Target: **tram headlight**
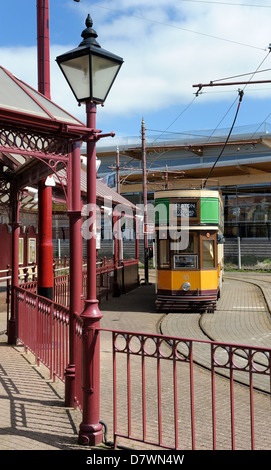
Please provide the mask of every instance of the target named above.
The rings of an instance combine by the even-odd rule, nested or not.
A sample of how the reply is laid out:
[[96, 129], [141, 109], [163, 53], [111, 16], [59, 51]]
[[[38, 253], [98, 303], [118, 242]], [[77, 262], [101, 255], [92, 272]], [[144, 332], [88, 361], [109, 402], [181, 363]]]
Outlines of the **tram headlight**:
[[182, 288], [184, 291], [188, 291], [190, 288], [191, 287], [189, 282], [186, 282], [182, 284]]

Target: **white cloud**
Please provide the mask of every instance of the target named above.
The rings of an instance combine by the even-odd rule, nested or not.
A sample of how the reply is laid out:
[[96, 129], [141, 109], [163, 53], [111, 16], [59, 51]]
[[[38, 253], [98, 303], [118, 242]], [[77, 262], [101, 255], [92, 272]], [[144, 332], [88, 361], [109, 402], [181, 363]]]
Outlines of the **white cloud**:
[[[271, 9], [186, 2], [170, 0], [112, 0], [91, 5], [91, 13], [101, 46], [124, 57], [124, 64], [110, 93], [103, 111], [103, 115], [130, 115], [135, 112], [158, 111], [173, 104], [181, 105], [189, 102], [193, 97], [196, 90], [191, 85], [254, 71], [265, 57], [270, 38], [270, 21]], [[72, 44], [65, 46], [51, 45], [51, 91], [53, 100], [84, 121], [84, 108], [79, 108], [54, 59], [58, 54], [77, 46], [81, 31], [73, 32]], [[32, 85], [36, 87], [36, 47], [19, 47], [15, 48], [0, 48], [0, 63], [13, 73]], [[204, 102], [221, 99], [221, 95], [208, 88], [204, 97]], [[82, 2], [78, 6], [77, 13], [85, 19], [90, 7]], [[260, 90], [257, 97], [270, 96], [270, 91], [264, 94]], [[269, 57], [264, 63], [263, 68], [271, 67]], [[254, 78], [265, 79], [271, 75], [262, 74]], [[249, 95], [252, 86], [245, 91]], [[253, 98], [257, 95], [252, 91]]]
[[36, 63], [37, 51], [36, 47], [15, 47], [17, 48], [9, 47], [0, 47], [0, 65], [5, 68], [18, 78], [24, 81], [30, 85], [36, 87], [37, 79], [37, 67]]
[[[134, 0], [127, 9], [127, 13], [135, 5], [141, 8], [132, 11], [134, 15], [139, 14], [153, 21], [144, 21], [131, 16], [124, 20], [123, 16], [111, 18], [110, 25], [104, 25], [103, 35], [106, 45], [124, 57], [125, 63], [111, 93], [107, 107], [108, 113], [118, 105], [119, 112], [126, 112], [152, 109], [156, 110], [165, 106], [187, 102], [192, 98], [195, 91], [191, 86], [194, 84], [254, 71], [267, 54], [266, 49], [269, 43], [269, 22], [270, 10], [223, 5], [193, 4], [187, 2], [163, 1], [154, 2], [150, 0], [143, 2]], [[125, 9], [125, 2], [109, 2], [111, 8]], [[221, 99], [219, 94], [210, 94], [210, 88], [205, 90], [209, 95], [210, 100]], [[269, 57], [265, 64], [265, 69], [271, 65]], [[261, 79], [267, 78], [261, 75]]]

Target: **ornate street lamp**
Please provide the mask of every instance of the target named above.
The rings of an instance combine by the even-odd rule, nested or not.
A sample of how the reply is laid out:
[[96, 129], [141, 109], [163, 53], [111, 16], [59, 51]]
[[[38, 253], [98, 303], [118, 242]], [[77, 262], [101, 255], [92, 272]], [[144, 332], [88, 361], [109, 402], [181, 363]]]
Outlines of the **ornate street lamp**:
[[97, 36], [96, 31], [92, 29], [93, 23], [90, 15], [87, 16], [86, 23], [87, 28], [82, 33], [83, 40], [78, 47], [56, 58], [56, 60], [75, 96], [78, 102], [86, 102], [91, 101], [95, 103], [102, 104], [105, 100], [120, 69], [123, 59], [102, 48], [96, 40]]
[[120, 69], [123, 59], [101, 48], [96, 39], [98, 34], [92, 28], [93, 23], [89, 14], [86, 20], [86, 28], [82, 33], [83, 40], [77, 48], [55, 58], [62, 71], [78, 102], [86, 104], [87, 127], [90, 131], [87, 140], [87, 201], [90, 220], [89, 235], [87, 239], [87, 292], [84, 311], [81, 315], [83, 321], [82, 336], [82, 380], [83, 402], [82, 421], [79, 432], [79, 443], [87, 445], [99, 445], [102, 441], [102, 426], [99, 421], [99, 410], [100, 378], [99, 374], [100, 362], [99, 328], [102, 315], [100, 311], [96, 297], [96, 179], [96, 141], [103, 136], [96, 129], [96, 104], [103, 104]]

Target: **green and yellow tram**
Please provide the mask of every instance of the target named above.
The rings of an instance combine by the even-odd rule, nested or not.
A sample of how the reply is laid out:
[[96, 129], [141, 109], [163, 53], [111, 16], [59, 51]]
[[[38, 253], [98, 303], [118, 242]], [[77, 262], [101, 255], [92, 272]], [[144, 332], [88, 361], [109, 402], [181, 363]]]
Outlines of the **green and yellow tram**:
[[167, 190], [155, 192], [155, 238], [156, 260], [156, 306], [157, 310], [174, 311], [214, 311], [221, 292], [223, 271], [223, 202], [220, 190], [200, 189], [191, 189], [187, 190]]

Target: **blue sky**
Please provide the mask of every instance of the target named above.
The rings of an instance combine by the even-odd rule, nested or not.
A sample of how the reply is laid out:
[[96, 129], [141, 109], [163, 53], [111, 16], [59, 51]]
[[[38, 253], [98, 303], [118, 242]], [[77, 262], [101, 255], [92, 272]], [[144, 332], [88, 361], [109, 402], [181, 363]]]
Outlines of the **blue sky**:
[[[84, 106], [78, 107], [73, 96], [55, 62], [56, 56], [77, 46], [81, 40], [81, 34], [87, 14], [91, 13], [101, 46], [123, 57], [124, 64], [104, 106], [98, 108], [97, 127], [105, 132], [115, 131], [116, 135], [114, 142], [129, 141], [127, 137], [139, 137], [142, 117], [144, 117], [149, 143], [160, 136], [160, 140], [169, 136], [178, 138], [181, 133], [203, 131], [207, 134], [213, 129], [226, 129], [231, 126], [237, 106], [238, 89], [244, 86], [211, 87], [203, 88], [203, 93], [196, 97], [194, 84], [205, 83], [238, 75], [247, 74], [240, 80], [271, 80], [271, 55], [269, 51], [271, 40], [271, 3], [265, 0], [232, 0], [228, 2], [217, 0], [208, 1], [196, 0], [82, 0], [78, 3], [71, 0], [51, 0], [49, 5], [50, 17], [51, 75], [51, 99], [80, 119], [85, 121]], [[2, 0], [0, 6], [0, 64], [31, 85], [37, 88], [36, 33], [36, 0]], [[262, 122], [271, 123], [271, 88], [271, 84], [247, 85], [235, 126], [250, 126], [253, 133]], [[111, 138], [109, 144], [114, 144]]]

